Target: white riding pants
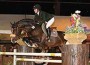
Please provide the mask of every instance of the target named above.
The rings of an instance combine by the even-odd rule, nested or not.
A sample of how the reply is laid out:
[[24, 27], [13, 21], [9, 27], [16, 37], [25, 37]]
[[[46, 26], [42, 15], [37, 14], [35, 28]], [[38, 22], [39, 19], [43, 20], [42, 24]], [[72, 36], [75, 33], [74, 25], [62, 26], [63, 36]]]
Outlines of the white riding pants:
[[46, 29], [50, 27], [54, 22], [55, 18], [54, 20], [54, 17], [48, 21], [46, 25]]

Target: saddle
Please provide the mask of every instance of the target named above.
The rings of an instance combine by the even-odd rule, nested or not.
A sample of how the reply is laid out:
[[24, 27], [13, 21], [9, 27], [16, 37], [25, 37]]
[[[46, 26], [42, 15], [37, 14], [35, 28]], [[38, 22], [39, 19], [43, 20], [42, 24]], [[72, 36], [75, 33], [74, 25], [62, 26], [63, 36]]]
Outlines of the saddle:
[[56, 27], [52, 27], [51, 30], [51, 35], [50, 36], [54, 37], [58, 37], [58, 33]]
[[58, 35], [57, 31], [51, 31], [51, 36], [54, 37], [58, 37]]

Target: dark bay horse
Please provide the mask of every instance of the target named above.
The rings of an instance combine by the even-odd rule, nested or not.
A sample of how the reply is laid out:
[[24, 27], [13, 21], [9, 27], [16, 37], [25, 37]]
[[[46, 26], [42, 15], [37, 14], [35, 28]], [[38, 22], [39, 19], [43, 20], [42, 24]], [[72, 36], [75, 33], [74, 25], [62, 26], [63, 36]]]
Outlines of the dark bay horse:
[[[38, 46], [38, 47], [42, 47], [46, 48], [44, 47], [48, 48], [49, 46], [49, 48], [58, 46], [58, 47], [64, 44], [65, 44], [64, 34], [65, 33], [61, 31], [57, 31], [57, 36], [53, 36], [53, 33], [52, 35], [51, 33], [52, 36], [50, 36], [50, 42], [48, 42], [48, 39], [47, 41], [46, 36], [42, 30], [41, 26], [39, 24], [35, 24], [37, 23], [32, 19], [23, 19], [17, 22], [12, 24], [11, 22], [11, 30], [13, 35], [14, 33], [14, 37], [12, 38], [12, 42], [14, 42], [21, 38], [25, 38], [23, 37], [28, 38], [29, 38], [29, 41], [31, 41], [30, 44], [36, 43]], [[52, 31], [51, 31], [52, 33], [54, 32]], [[42, 40], [43, 39], [45, 40]]]

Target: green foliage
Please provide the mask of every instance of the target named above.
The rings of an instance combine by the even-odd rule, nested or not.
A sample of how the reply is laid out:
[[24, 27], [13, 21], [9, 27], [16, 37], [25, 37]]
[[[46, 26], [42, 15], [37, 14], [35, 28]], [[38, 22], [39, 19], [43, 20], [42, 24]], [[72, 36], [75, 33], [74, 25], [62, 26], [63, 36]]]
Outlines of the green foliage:
[[78, 27], [72, 26], [68, 26], [66, 29], [65, 34], [68, 33], [87, 33], [83, 30], [85, 29], [81, 26], [76, 26]]

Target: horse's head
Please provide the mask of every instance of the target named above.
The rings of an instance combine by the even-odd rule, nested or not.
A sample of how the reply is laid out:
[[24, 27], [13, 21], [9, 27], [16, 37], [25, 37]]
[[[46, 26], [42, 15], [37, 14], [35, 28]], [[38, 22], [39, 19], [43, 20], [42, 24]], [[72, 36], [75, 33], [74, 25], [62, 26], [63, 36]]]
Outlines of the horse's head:
[[33, 28], [34, 29], [33, 23], [34, 23], [33, 19], [23, 19], [17, 22], [11, 23], [11, 33], [12, 31], [11, 38], [11, 42], [15, 43], [15, 41], [16, 41], [20, 38], [22, 38], [26, 36], [28, 36], [29, 30], [30, 32]]

